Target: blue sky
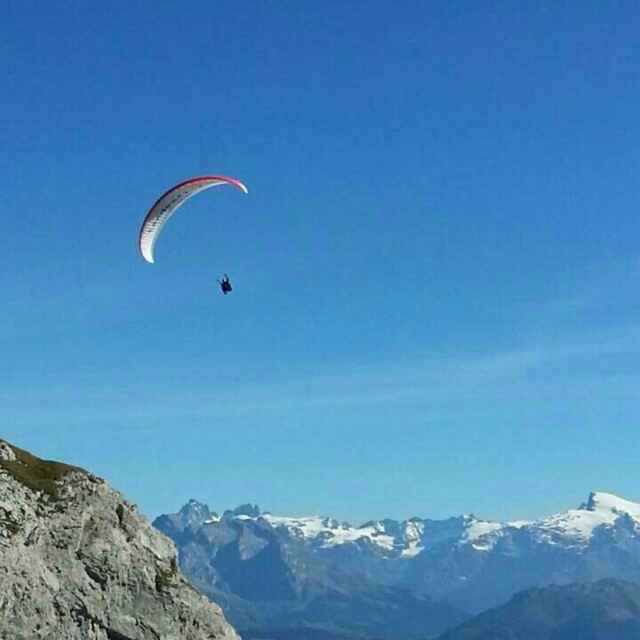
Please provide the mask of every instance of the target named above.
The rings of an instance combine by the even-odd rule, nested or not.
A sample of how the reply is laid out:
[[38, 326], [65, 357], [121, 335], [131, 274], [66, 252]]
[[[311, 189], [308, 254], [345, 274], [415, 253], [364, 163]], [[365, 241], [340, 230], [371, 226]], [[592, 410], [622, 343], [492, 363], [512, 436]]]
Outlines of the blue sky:
[[[533, 517], [577, 505], [594, 488], [640, 500], [637, 465], [640, 421], [640, 127], [640, 13], [635, 2], [527, 3], [503, 2], [189, 2], [39, 3], [10, 1], [1, 11], [0, 48], [2, 87], [0, 141], [2, 315], [0, 319], [0, 435], [45, 457], [65, 459], [105, 477], [151, 516], [176, 509], [193, 496], [220, 510], [249, 500], [281, 514], [326, 514], [355, 521], [379, 517], [442, 517], [470, 511], [487, 518]], [[154, 199], [176, 181], [208, 172], [232, 175], [247, 183], [249, 196], [221, 187], [190, 200], [170, 222], [156, 246], [156, 265], [146, 265], [136, 253], [137, 227]], [[228, 271], [234, 284], [233, 296], [219, 296], [214, 278]]]

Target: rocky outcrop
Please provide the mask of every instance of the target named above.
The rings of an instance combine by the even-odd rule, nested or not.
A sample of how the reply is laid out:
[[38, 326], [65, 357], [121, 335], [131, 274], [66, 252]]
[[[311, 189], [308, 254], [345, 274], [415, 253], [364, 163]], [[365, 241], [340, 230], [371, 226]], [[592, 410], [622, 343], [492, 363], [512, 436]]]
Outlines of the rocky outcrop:
[[70, 640], [239, 640], [235, 632], [225, 620], [220, 609], [192, 588], [178, 570], [174, 545], [170, 540], [152, 528], [131, 504], [99, 478], [81, 469], [40, 459], [0, 440], [0, 640], [29, 640], [58, 638]]

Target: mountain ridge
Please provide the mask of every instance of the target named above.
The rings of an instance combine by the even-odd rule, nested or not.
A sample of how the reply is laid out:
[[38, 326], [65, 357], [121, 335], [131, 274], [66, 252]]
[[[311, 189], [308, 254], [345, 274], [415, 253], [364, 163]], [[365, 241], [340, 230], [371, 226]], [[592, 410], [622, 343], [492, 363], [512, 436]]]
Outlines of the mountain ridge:
[[640, 585], [622, 580], [605, 579], [591, 583], [574, 583], [562, 586], [554, 585], [543, 588], [532, 588], [518, 593], [504, 605], [482, 613], [454, 629], [446, 632], [436, 640], [637, 640], [640, 636]]
[[[611, 493], [594, 490], [580, 506], [544, 518], [498, 523], [465, 514], [440, 520], [415, 517], [400, 521], [389, 519], [367, 521], [358, 526], [321, 516], [291, 517], [264, 512], [256, 505], [243, 505], [219, 515], [193, 500], [176, 514], [158, 516], [153, 524], [177, 542], [181, 567], [200, 589], [221, 606], [239, 629], [284, 628], [291, 624], [325, 626], [337, 633], [370, 632], [384, 637], [380, 627], [361, 628], [356, 625], [331, 626], [341, 597], [344, 607], [353, 607], [354, 620], [363, 618], [365, 607], [356, 606], [356, 600], [367, 601], [368, 617], [382, 616], [393, 600], [395, 607], [402, 592], [423, 605], [424, 612], [440, 610], [430, 631], [435, 633], [439, 624], [454, 624], [454, 619], [503, 604], [517, 592], [530, 587], [611, 577], [640, 581], [640, 505]], [[259, 572], [259, 583], [252, 578]], [[268, 611], [265, 602], [273, 605]]]
[[177, 514], [161, 514], [154, 522], [176, 515], [196, 525], [214, 525], [225, 519], [264, 521], [273, 528], [283, 528], [298, 536], [326, 547], [352, 542], [368, 541], [386, 551], [391, 553], [400, 551], [400, 555], [413, 557], [427, 548], [419, 545], [422, 537], [436, 543], [441, 540], [443, 535], [453, 538], [458, 537], [460, 543], [471, 543], [476, 549], [485, 549], [496, 541], [506, 530], [515, 529], [535, 528], [540, 535], [563, 533], [575, 544], [585, 544], [598, 526], [613, 524], [618, 517], [627, 516], [640, 525], [640, 504], [619, 497], [612, 493], [593, 490], [586, 501], [577, 508], [536, 520], [493, 521], [480, 518], [471, 513], [439, 520], [414, 516], [402, 521], [387, 518], [366, 521], [362, 524], [356, 525], [327, 516], [318, 515], [294, 517], [276, 516], [271, 511], [264, 511], [257, 505], [245, 504], [233, 509], [225, 510], [221, 516], [210, 510], [206, 504], [192, 498]]

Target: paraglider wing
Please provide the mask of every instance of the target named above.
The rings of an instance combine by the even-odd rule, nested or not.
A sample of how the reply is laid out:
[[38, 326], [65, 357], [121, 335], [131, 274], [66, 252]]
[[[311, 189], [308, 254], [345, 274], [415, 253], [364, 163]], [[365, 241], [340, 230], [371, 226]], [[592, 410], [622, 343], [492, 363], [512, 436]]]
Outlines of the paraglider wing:
[[216, 186], [226, 184], [234, 186], [246, 194], [248, 190], [243, 183], [233, 178], [222, 176], [202, 176], [189, 179], [176, 185], [163, 194], [155, 203], [148, 212], [142, 224], [139, 235], [139, 250], [144, 259], [150, 263], [154, 263], [154, 245], [164, 225], [174, 212], [188, 199], [204, 190]]

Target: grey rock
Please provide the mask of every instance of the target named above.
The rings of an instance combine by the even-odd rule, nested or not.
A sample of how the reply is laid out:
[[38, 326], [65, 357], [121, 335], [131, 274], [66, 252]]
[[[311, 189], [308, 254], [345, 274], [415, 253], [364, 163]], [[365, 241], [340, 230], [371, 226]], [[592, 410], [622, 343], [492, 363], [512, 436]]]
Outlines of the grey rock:
[[12, 462], [16, 460], [15, 454], [9, 445], [5, 441], [0, 441], [0, 460]]
[[150, 526], [131, 504], [99, 478], [77, 468], [41, 460], [0, 440], [0, 640], [29, 640], [57, 638], [71, 640], [237, 640], [238, 636], [224, 618], [220, 609], [195, 590], [179, 572], [173, 543]]

